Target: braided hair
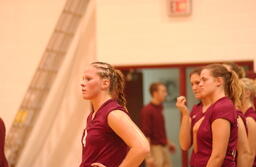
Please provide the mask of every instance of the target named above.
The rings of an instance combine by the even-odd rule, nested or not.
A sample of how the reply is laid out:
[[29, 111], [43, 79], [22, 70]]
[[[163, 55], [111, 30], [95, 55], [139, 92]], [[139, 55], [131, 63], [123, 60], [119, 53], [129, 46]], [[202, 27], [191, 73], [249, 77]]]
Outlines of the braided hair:
[[92, 66], [99, 70], [98, 75], [102, 78], [104, 78], [109, 79], [110, 83], [109, 91], [113, 99], [117, 100], [118, 103], [122, 106], [126, 108], [126, 101], [124, 93], [125, 82], [124, 77], [121, 71], [116, 69], [111, 65], [107, 63], [103, 62], [95, 62], [91, 63]]

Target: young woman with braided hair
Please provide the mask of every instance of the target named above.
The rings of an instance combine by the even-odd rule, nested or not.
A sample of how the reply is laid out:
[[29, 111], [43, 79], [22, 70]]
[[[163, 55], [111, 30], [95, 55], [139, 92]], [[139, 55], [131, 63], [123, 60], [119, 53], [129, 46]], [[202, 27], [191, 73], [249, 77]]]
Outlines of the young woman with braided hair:
[[149, 152], [149, 143], [143, 134], [128, 116], [128, 112], [126, 108], [126, 101], [124, 97], [124, 79], [122, 73], [118, 70], [115, 69], [109, 64], [101, 62], [94, 62], [85, 70], [83, 78], [82, 86], [83, 98], [92, 102], [93, 110], [89, 115], [87, 119], [87, 126], [84, 132], [82, 143], [83, 143], [83, 150], [82, 161], [80, 167], [89, 167], [93, 166], [98, 167], [138, 167], [147, 155]]

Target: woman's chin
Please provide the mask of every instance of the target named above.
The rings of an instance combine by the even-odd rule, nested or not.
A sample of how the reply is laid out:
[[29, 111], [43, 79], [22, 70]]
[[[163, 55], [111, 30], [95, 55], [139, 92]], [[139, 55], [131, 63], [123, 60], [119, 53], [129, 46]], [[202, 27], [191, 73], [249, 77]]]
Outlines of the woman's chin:
[[86, 100], [90, 99], [86, 96], [84, 95], [83, 95], [83, 99]]
[[195, 96], [196, 99], [201, 99], [203, 97], [201, 95], [197, 94]]

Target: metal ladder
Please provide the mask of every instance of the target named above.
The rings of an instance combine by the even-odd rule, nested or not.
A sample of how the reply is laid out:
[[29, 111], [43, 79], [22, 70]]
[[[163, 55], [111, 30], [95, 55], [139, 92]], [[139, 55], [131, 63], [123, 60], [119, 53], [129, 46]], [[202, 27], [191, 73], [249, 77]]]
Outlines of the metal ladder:
[[33, 127], [42, 108], [52, 86], [66, 54], [68, 50], [70, 44], [75, 34], [76, 30], [85, 11], [88, 4], [89, 0], [67, 0], [67, 1], [61, 14], [56, 25], [53, 33], [44, 52], [40, 62], [19, 108], [6, 139], [6, 152], [7, 158], [9, 162], [10, 167], [15, 167], [17, 163], [28, 138]]

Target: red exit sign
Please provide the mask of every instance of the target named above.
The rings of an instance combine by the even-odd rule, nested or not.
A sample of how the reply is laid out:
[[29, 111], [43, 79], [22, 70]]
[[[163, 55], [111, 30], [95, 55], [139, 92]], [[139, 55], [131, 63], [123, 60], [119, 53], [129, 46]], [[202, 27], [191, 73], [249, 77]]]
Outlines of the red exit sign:
[[191, 0], [168, 0], [170, 1], [169, 5], [170, 3], [170, 15], [173, 16], [186, 16], [191, 15], [192, 8], [192, 4]]

